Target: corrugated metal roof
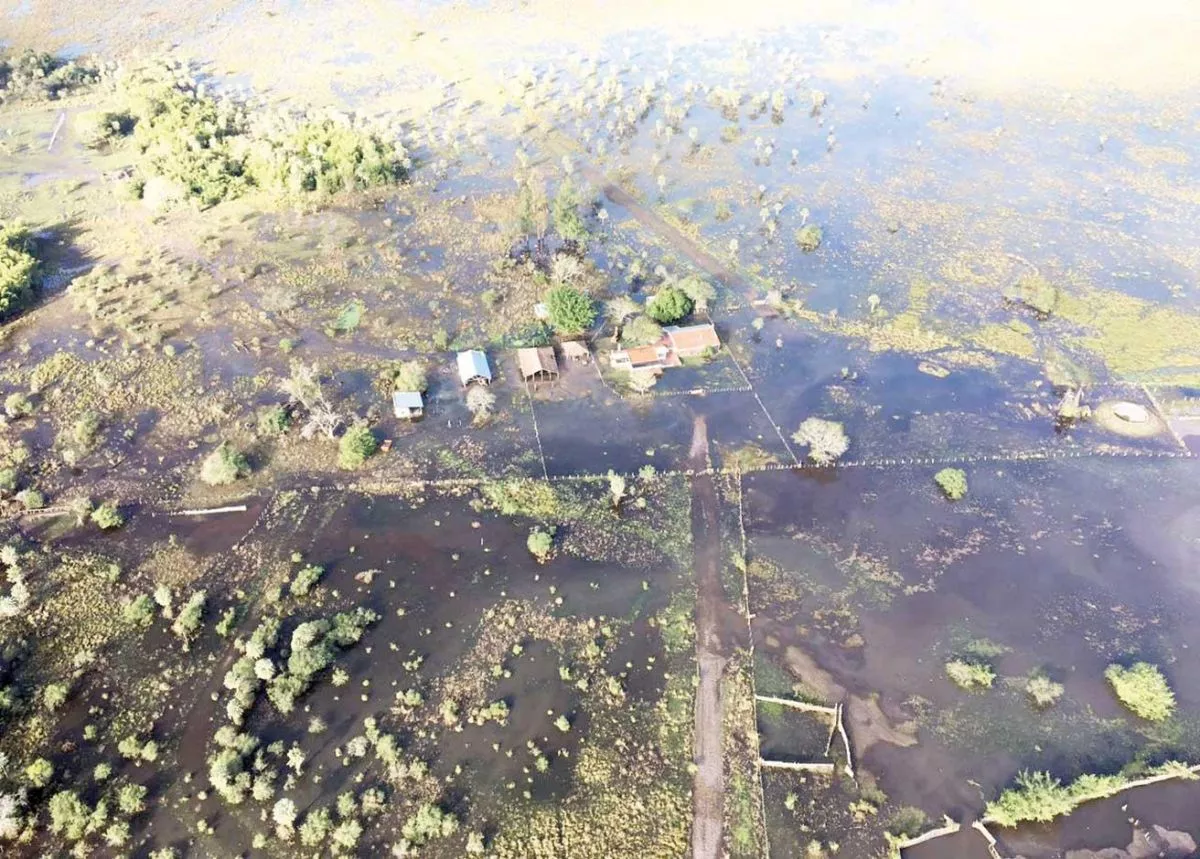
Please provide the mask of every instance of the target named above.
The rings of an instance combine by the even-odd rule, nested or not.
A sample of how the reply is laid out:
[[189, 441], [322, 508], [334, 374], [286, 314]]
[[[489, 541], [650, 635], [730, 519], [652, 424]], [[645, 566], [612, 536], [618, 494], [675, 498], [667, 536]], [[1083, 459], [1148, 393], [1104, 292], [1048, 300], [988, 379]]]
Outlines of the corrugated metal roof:
[[477, 378], [481, 378], [490, 383], [492, 375], [485, 353], [478, 350], [469, 350], [463, 352], [459, 352], [457, 356], [457, 363], [461, 381], [464, 385]]
[[423, 399], [421, 393], [417, 392], [401, 391], [394, 391], [392, 397], [394, 410], [398, 412], [402, 411], [417, 410], [423, 410]]
[[557, 375], [559, 371], [553, 348], [549, 347], [530, 347], [518, 349], [518, 361], [523, 378], [530, 379], [541, 373], [552, 375]]

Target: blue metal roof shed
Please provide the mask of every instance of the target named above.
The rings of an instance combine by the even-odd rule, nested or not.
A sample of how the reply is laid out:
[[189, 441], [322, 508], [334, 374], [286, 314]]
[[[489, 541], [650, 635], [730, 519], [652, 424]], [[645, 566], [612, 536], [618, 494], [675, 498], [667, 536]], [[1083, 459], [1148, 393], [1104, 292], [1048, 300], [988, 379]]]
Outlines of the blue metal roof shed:
[[399, 418], [411, 418], [421, 416], [423, 412], [423, 400], [421, 392], [395, 391], [392, 396], [394, 415]]
[[461, 382], [465, 386], [477, 381], [483, 384], [491, 384], [492, 374], [485, 353], [478, 350], [468, 350], [457, 354], [457, 364]]

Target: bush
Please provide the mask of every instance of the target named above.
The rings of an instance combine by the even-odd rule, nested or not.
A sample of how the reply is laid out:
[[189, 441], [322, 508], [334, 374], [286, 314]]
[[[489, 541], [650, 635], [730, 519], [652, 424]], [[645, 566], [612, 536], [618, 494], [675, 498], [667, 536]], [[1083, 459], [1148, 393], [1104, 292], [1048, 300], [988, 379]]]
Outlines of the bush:
[[226, 442], [222, 442], [204, 461], [201, 468], [200, 476], [202, 481], [211, 486], [233, 484], [237, 479], [249, 475], [251, 471], [249, 464], [245, 456]]
[[265, 437], [277, 436], [286, 433], [290, 426], [291, 418], [286, 408], [281, 405], [277, 404], [264, 408], [259, 412], [257, 426], [258, 434]]
[[17, 493], [15, 497], [17, 501], [21, 503], [26, 510], [36, 510], [45, 507], [45, 498], [42, 492], [35, 489], [29, 488]]
[[539, 562], [544, 563], [550, 558], [553, 546], [553, 533], [536, 527], [530, 533], [527, 539], [527, 548]]
[[1068, 790], [1056, 779], [1044, 772], [1022, 772], [1017, 776], [1015, 788], [1005, 790], [997, 800], [987, 805], [986, 815], [1001, 826], [1015, 826], [1024, 821], [1047, 822], [1074, 809], [1076, 804]]
[[344, 469], [356, 469], [362, 466], [368, 458], [372, 456], [378, 448], [378, 443], [368, 426], [363, 422], [357, 422], [348, 428], [339, 441], [339, 466]]
[[666, 286], [658, 291], [646, 304], [646, 314], [655, 321], [662, 324], [674, 323], [690, 314], [693, 308], [693, 302], [684, 291], [674, 286]]
[[52, 779], [54, 774], [53, 766], [50, 761], [44, 758], [37, 758], [25, 768], [25, 777], [34, 788], [42, 788], [48, 785]]
[[115, 502], [109, 501], [100, 505], [93, 510], [90, 517], [95, 524], [103, 530], [109, 530], [121, 527], [125, 521]]
[[961, 688], [970, 691], [991, 688], [997, 676], [993, 669], [989, 666], [960, 659], [954, 659], [945, 663], [945, 671], [950, 680]]
[[6, 225], [0, 225], [0, 321], [7, 319], [26, 307], [32, 299], [35, 279], [38, 269], [38, 262], [33, 253], [33, 234], [21, 224], [11, 223]]
[[291, 583], [289, 590], [292, 596], [301, 597], [307, 596], [319, 580], [324, 571], [322, 567], [315, 565], [307, 565], [299, 571]]
[[1149, 721], [1163, 721], [1172, 715], [1176, 704], [1174, 694], [1160, 670], [1156, 666], [1143, 662], [1138, 662], [1127, 668], [1114, 663], [1105, 670], [1105, 676], [1120, 702], [1136, 715]]
[[968, 487], [965, 472], [960, 469], [947, 467], [940, 470], [934, 476], [934, 481], [947, 497], [951, 500], [959, 500], [967, 495]]
[[813, 417], [807, 419], [801, 423], [796, 433], [792, 434], [792, 440], [798, 444], [810, 447], [809, 458], [816, 464], [830, 464], [842, 456], [848, 448], [849, 440], [841, 423]]
[[427, 370], [425, 363], [419, 360], [401, 362], [394, 370], [392, 386], [393, 390], [425, 393], [428, 387]]
[[141, 594], [124, 605], [122, 614], [125, 622], [144, 629], [150, 626], [155, 616], [155, 605], [151, 597], [145, 594]]
[[403, 824], [402, 834], [405, 839], [415, 846], [420, 846], [431, 840], [450, 836], [456, 831], [459, 822], [455, 816], [430, 803], [424, 803], [417, 809], [416, 813]]
[[555, 230], [564, 241], [583, 243], [588, 239], [588, 229], [579, 211], [580, 205], [579, 197], [572, 183], [567, 179], [560, 186], [552, 204], [552, 217]]
[[466, 400], [466, 406], [474, 417], [476, 424], [483, 424], [491, 417], [495, 409], [496, 397], [488, 388], [480, 385], [474, 385], [467, 391]]
[[795, 238], [797, 244], [804, 253], [812, 253], [818, 249], [823, 239], [823, 233], [820, 227], [814, 224], [808, 224], [796, 231]]
[[568, 286], [560, 286], [548, 291], [546, 298], [547, 309], [550, 323], [560, 334], [570, 335], [582, 333], [590, 329], [595, 320], [596, 312], [593, 301], [579, 290]]
[[1042, 674], [1035, 674], [1027, 679], [1026, 691], [1035, 706], [1039, 708], [1049, 707], [1058, 701], [1065, 691], [1063, 685], [1054, 681]]
[[5, 399], [4, 410], [7, 416], [14, 419], [30, 415], [33, 411], [33, 405], [26, 394], [22, 392], [14, 392]]
[[79, 841], [88, 833], [92, 817], [91, 809], [72, 791], [61, 791], [50, 798], [49, 807], [51, 820], [50, 828], [53, 833], [62, 835], [64, 839], [70, 842]]
[[204, 610], [206, 605], [207, 597], [205, 590], [200, 590], [191, 594], [188, 600], [181, 609], [172, 625], [172, 631], [175, 635], [186, 643], [200, 628]]

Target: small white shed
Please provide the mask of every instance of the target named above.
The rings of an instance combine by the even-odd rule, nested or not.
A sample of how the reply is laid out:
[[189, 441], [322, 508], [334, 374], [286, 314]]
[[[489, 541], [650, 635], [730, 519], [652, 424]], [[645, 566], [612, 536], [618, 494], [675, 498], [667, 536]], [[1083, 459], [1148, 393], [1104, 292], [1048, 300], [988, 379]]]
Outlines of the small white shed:
[[482, 384], [490, 384], [492, 375], [485, 352], [477, 350], [470, 350], [457, 353], [457, 364], [461, 382], [465, 387], [474, 382], [478, 382]]

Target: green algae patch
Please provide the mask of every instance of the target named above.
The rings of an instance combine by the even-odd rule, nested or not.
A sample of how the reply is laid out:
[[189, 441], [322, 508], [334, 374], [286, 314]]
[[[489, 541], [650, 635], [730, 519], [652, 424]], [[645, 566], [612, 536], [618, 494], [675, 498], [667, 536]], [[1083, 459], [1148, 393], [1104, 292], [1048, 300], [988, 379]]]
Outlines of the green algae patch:
[[1093, 353], [1115, 374], [1130, 377], [1152, 376], [1157, 380], [1169, 380], [1181, 383], [1200, 381], [1200, 351], [1195, 347], [1200, 341], [1200, 316], [1111, 290], [1089, 289], [1078, 295], [1062, 294], [1056, 315], [1085, 329], [1086, 333], [1067, 339], [1068, 344]]
[[985, 350], [1027, 359], [1035, 356], [1036, 348], [1033, 338], [1033, 329], [1027, 324], [1017, 319], [1005, 324], [992, 324], [986, 325], [968, 335], [967, 340], [972, 345]]

